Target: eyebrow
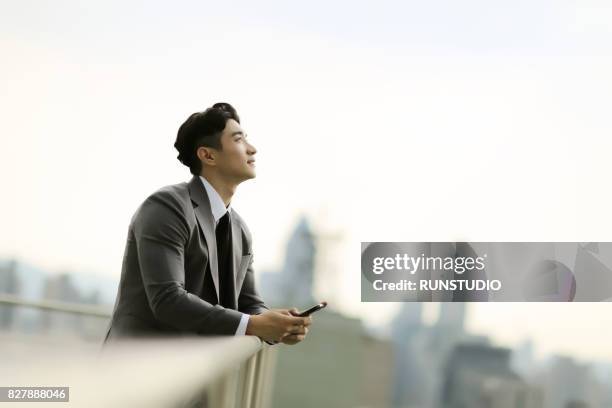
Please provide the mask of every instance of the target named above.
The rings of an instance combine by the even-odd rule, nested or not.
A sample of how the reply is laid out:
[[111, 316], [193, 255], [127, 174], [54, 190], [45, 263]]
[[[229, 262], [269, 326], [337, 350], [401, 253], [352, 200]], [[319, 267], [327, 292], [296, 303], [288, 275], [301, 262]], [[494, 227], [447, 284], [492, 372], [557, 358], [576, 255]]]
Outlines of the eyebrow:
[[247, 135], [241, 131], [235, 131], [237, 132], [233, 132], [231, 136], [233, 137], [239, 135], [243, 135], [241, 136], [247, 137]]

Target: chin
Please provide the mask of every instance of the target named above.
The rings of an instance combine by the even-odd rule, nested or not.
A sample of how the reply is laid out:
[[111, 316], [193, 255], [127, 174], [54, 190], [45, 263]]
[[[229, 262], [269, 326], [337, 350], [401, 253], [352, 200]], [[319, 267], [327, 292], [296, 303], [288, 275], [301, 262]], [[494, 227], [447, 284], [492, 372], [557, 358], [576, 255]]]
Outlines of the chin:
[[241, 182], [246, 181], [250, 179], [254, 179], [256, 176], [254, 169], [243, 174], [241, 178], [242, 179]]

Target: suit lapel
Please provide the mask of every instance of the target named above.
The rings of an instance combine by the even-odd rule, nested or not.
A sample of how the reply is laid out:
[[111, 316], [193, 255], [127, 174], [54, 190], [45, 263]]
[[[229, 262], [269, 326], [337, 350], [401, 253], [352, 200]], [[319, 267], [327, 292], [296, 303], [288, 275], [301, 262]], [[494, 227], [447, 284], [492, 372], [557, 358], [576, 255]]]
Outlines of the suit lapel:
[[[244, 274], [242, 271], [241, 263], [242, 259], [242, 230], [240, 224], [237, 219], [239, 217], [231, 216], [232, 224], [232, 240], [233, 262], [233, 275], [235, 283], [236, 295], [240, 292], [240, 288]], [[240, 276], [237, 274], [241, 273]]]
[[214, 218], [210, 206], [210, 202], [203, 184], [198, 176], [194, 176], [189, 183], [189, 190], [192, 201], [197, 205], [194, 209], [197, 220], [204, 234], [206, 240], [206, 244], [208, 248], [208, 256], [211, 274], [218, 302], [219, 298], [219, 287], [218, 264]]

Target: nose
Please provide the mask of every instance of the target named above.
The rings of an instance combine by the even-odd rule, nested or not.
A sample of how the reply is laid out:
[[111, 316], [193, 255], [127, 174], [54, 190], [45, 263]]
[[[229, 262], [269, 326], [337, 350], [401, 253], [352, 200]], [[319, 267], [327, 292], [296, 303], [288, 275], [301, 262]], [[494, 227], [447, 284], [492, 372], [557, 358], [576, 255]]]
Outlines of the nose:
[[248, 142], [247, 141], [248, 149], [248, 153], [252, 155], [256, 154], [257, 152], [257, 148], [256, 150], [255, 146]]

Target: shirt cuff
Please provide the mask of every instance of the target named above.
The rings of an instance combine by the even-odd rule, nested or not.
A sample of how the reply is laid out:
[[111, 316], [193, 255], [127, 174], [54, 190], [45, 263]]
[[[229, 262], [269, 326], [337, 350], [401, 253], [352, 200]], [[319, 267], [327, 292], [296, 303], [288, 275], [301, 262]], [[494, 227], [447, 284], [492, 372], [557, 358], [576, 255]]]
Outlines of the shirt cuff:
[[250, 315], [246, 314], [242, 314], [242, 316], [238, 327], [235, 334], [237, 336], [242, 336], [246, 334], [246, 330], [248, 325]]

